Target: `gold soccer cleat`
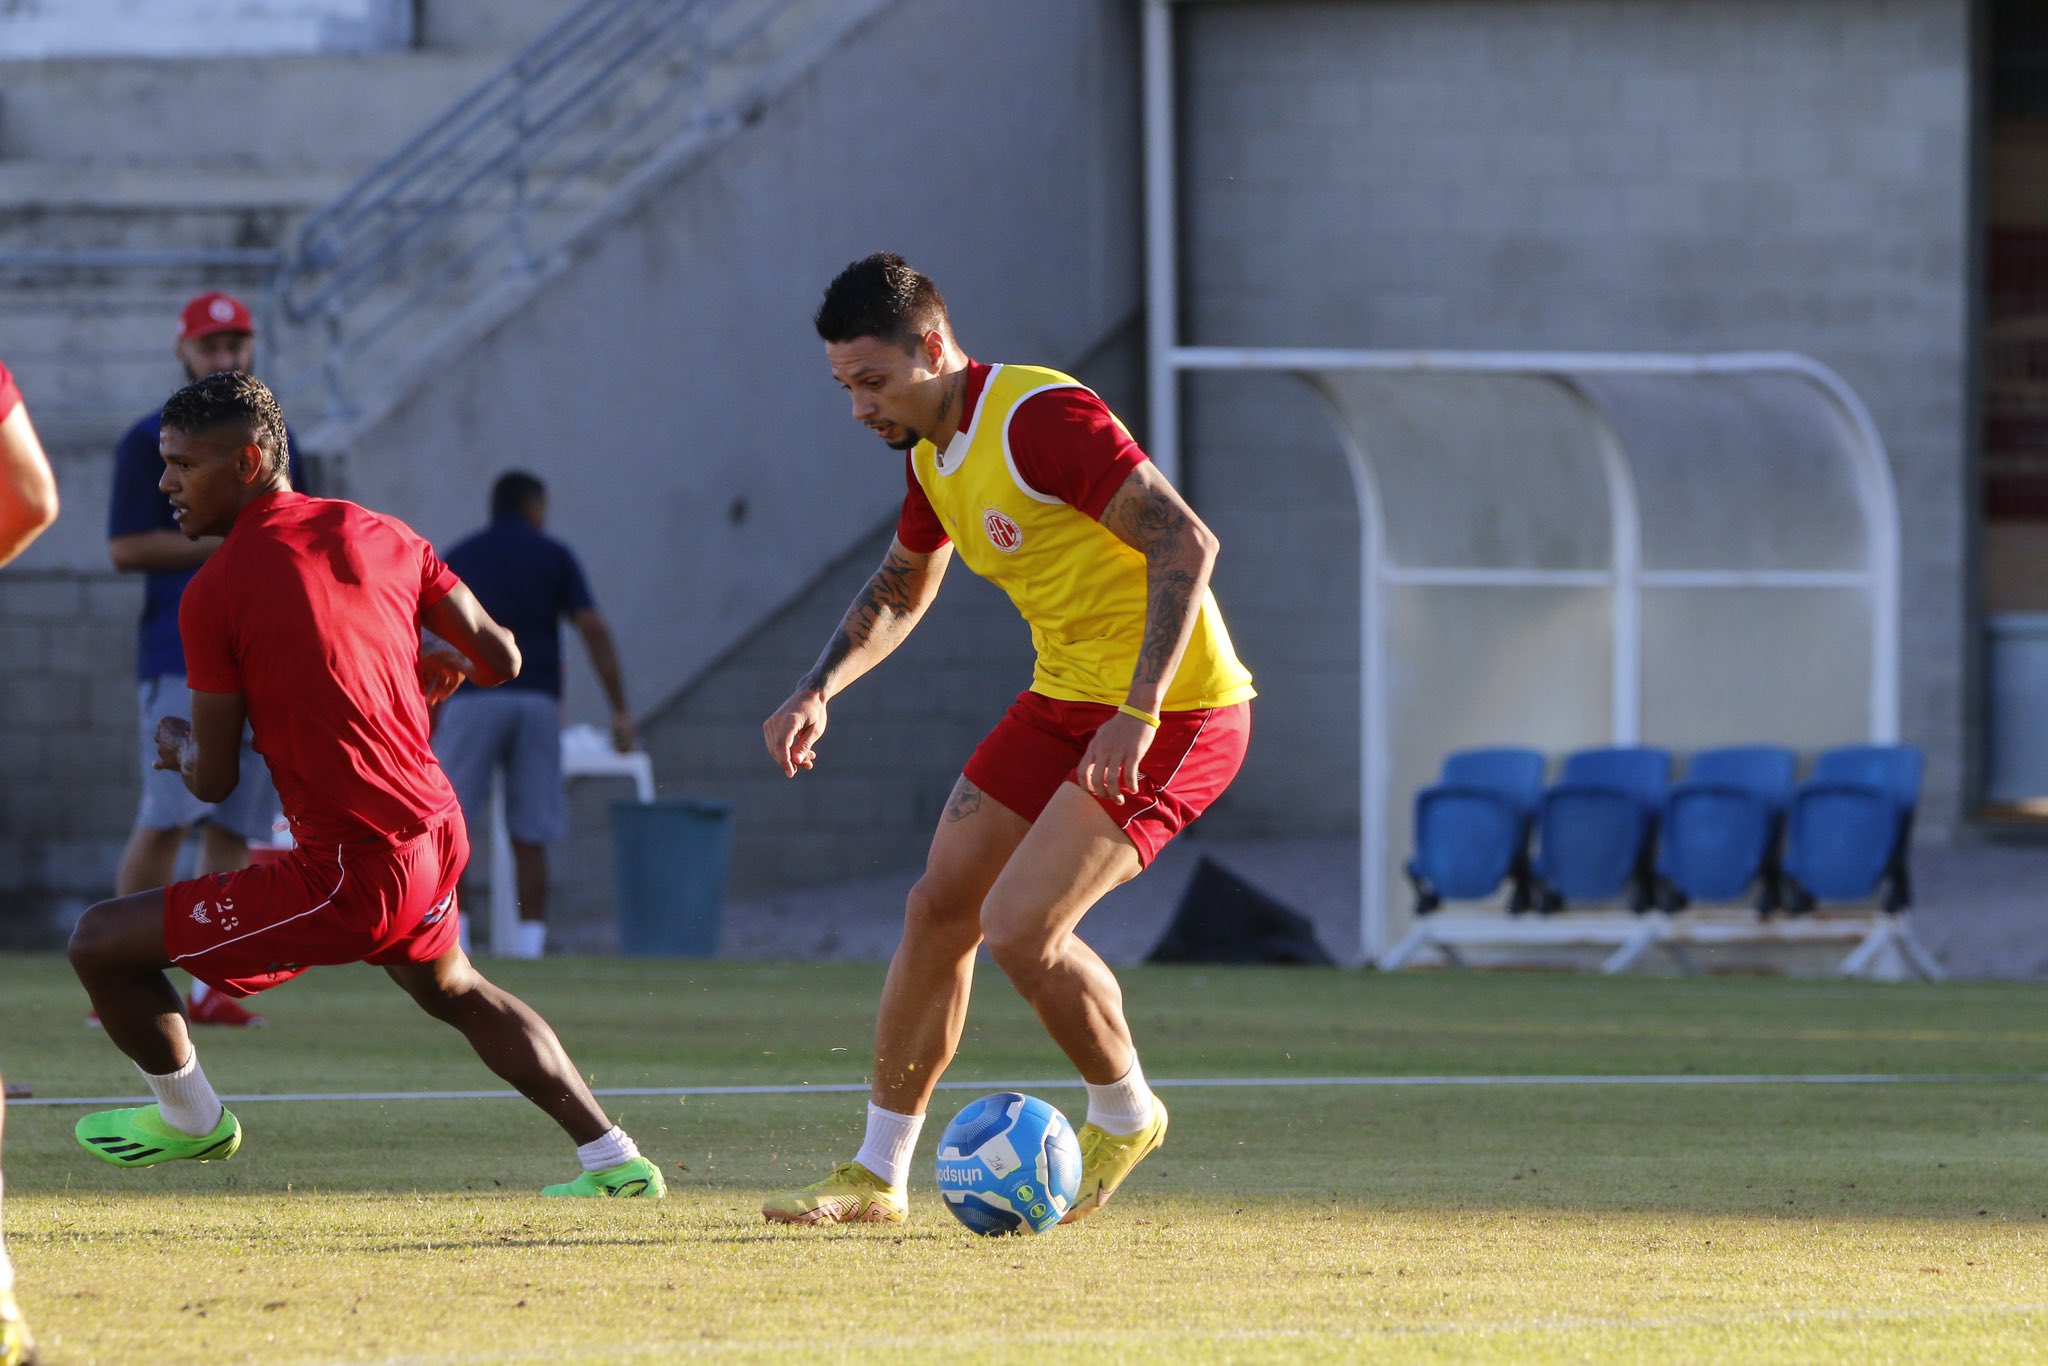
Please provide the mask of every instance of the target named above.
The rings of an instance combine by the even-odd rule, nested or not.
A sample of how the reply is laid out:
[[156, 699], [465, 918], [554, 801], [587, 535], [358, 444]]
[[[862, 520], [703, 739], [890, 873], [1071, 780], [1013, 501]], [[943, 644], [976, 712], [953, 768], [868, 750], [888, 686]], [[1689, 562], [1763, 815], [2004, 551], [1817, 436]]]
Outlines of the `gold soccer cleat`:
[[0, 1291], [0, 1366], [35, 1366], [37, 1359], [35, 1344], [11, 1290]]
[[1075, 1224], [1104, 1206], [1139, 1162], [1162, 1145], [1169, 1125], [1165, 1105], [1154, 1095], [1154, 1117], [1147, 1127], [1132, 1135], [1113, 1135], [1093, 1124], [1085, 1124], [1078, 1134], [1082, 1155], [1082, 1173], [1075, 1202], [1060, 1223]]
[[857, 1223], [903, 1223], [907, 1218], [907, 1202], [904, 1191], [891, 1186], [855, 1161], [836, 1167], [822, 1180], [766, 1202], [761, 1210], [766, 1221], [810, 1225]]

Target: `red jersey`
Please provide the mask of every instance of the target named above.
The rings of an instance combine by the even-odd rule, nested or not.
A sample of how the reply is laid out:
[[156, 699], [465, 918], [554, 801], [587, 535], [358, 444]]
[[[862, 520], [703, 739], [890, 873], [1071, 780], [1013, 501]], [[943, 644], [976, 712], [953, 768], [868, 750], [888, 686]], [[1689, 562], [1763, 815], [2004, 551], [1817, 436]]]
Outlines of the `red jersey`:
[[21, 393], [11, 374], [4, 363], [0, 363], [0, 421], [4, 421], [21, 402]]
[[296, 839], [303, 844], [399, 843], [459, 808], [430, 747], [428, 709], [416, 674], [421, 616], [460, 581], [406, 524], [345, 501], [277, 491], [243, 506], [222, 546], [201, 567], [184, 592], [179, 615], [190, 686], [194, 691], [243, 694], [256, 749], [264, 756]]
[[[1060, 387], [1037, 393], [1020, 404], [1012, 417], [1007, 440], [1018, 474], [1029, 486], [1066, 502], [1091, 519], [1099, 519], [1109, 501], [1147, 457], [1098, 396], [1082, 387]], [[913, 469], [910, 452], [905, 455], [906, 496], [896, 534], [906, 550], [930, 554], [950, 539]], [[992, 367], [970, 359], [962, 392], [961, 431], [969, 430]]]

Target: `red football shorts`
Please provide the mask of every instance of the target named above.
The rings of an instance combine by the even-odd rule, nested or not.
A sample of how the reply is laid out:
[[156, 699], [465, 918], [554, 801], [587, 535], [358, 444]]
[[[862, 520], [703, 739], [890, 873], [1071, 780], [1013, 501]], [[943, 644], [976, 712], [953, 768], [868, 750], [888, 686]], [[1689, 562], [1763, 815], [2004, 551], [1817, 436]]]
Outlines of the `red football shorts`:
[[470, 851], [461, 814], [453, 813], [398, 845], [301, 846], [272, 861], [176, 883], [166, 889], [165, 938], [173, 963], [209, 985], [235, 997], [246, 997], [289, 980], [311, 967], [365, 962], [377, 965], [434, 961], [458, 941], [459, 919], [455, 888]]
[[[1243, 763], [1250, 731], [1250, 702], [1217, 709], [1166, 712], [1140, 767], [1140, 792], [1121, 803], [1097, 797], [1097, 801], [1135, 845], [1143, 865], [1148, 865], [1174, 835], [1201, 814], [1228, 786]], [[1078, 782], [1077, 766], [1096, 730], [1118, 711], [1110, 705], [1058, 700], [1028, 690], [1018, 696], [994, 730], [981, 742], [965, 767], [964, 776], [987, 795], [1030, 821], [1035, 821], [1063, 782]]]

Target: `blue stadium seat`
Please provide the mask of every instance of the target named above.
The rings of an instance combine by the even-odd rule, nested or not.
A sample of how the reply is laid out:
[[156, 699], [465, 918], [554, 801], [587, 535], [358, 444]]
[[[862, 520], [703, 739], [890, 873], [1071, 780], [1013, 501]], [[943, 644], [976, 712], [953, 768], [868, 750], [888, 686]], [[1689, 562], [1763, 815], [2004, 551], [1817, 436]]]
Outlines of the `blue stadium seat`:
[[1447, 899], [1473, 899], [1489, 895], [1506, 879], [1514, 880], [1509, 909], [1523, 911], [1530, 905], [1526, 846], [1532, 815], [1542, 787], [1545, 760], [1538, 751], [1515, 748], [1491, 748], [1454, 752], [1444, 759], [1439, 784], [1417, 792], [1414, 817], [1415, 855], [1404, 868], [1416, 892], [1416, 914], [1427, 914]]
[[1665, 802], [1659, 834], [1658, 901], [1666, 911], [1675, 911], [1694, 901], [1728, 902], [1741, 899], [1753, 886], [1759, 889], [1755, 907], [1762, 913], [1779, 909], [1779, 870], [1774, 856], [1785, 810], [1792, 791], [1797, 761], [1792, 750], [1771, 745], [1703, 750], [1691, 759], [1685, 781], [1674, 787]]
[[1824, 752], [1817, 758], [1812, 776], [1795, 791], [1787, 816], [1784, 863], [1787, 906], [1796, 911], [1810, 910], [1818, 901], [1856, 901], [1873, 898], [1889, 913], [1910, 904], [1909, 841], [1924, 768], [1924, 756], [1917, 747], [1902, 745], [1849, 746]]
[[1670, 778], [1671, 756], [1667, 750], [1649, 747], [1619, 747], [1580, 751], [1567, 757], [1559, 782], [1542, 794], [1536, 819], [1537, 849], [1533, 865], [1538, 907], [1548, 913], [1574, 901], [1608, 901], [1624, 895], [1633, 910], [1646, 910], [1651, 902], [1653, 870], [1650, 858], [1656, 823]]

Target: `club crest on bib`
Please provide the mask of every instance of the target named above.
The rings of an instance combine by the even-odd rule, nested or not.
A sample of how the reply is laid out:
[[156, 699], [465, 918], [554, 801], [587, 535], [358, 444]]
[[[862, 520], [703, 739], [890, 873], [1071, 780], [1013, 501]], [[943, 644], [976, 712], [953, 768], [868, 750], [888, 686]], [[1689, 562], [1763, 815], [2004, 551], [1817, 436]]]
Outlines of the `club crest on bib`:
[[983, 525], [986, 536], [992, 546], [1005, 553], [1013, 553], [1018, 549], [1023, 538], [1022, 530], [1012, 518], [995, 508], [987, 508], [983, 514]]

